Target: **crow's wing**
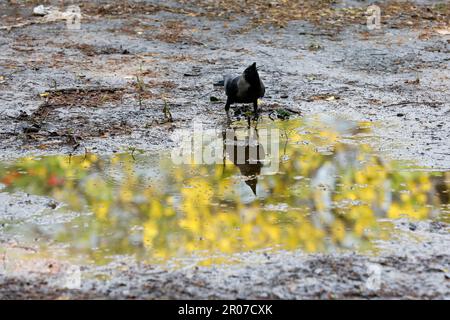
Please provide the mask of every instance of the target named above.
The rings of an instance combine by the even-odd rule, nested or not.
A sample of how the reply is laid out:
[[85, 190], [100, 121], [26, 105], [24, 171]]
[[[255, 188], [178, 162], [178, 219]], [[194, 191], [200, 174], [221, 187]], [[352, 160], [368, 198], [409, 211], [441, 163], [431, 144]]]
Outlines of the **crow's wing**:
[[228, 75], [224, 76], [224, 82], [225, 92], [227, 96], [233, 99], [237, 97], [236, 96], [238, 92], [238, 83], [239, 77], [235, 77], [234, 79], [231, 75]]

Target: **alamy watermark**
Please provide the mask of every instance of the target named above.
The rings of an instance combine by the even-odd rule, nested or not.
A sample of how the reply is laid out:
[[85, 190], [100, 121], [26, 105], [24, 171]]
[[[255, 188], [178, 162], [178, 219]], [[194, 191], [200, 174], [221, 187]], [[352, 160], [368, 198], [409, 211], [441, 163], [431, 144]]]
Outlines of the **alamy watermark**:
[[381, 29], [381, 10], [379, 6], [375, 5], [372, 5], [367, 8], [366, 12], [367, 16], [367, 28], [370, 30], [377, 30]]
[[366, 288], [371, 291], [376, 291], [380, 290], [381, 286], [381, 282], [382, 268], [380, 265], [376, 264], [371, 264], [369, 263], [366, 265], [367, 269], [368, 277], [365, 283]]
[[204, 164], [208, 165], [217, 164], [225, 164], [227, 160], [239, 167], [245, 165], [260, 165], [265, 167], [267, 172], [274, 172], [278, 171], [280, 154], [279, 149], [280, 131], [277, 129], [256, 129], [252, 127], [244, 129], [230, 128], [222, 130], [216, 129], [205, 129], [199, 122], [194, 125], [193, 131], [187, 130], [181, 132], [180, 145], [171, 152], [171, 158], [174, 164]]
[[66, 20], [66, 26], [68, 30], [80, 30], [81, 28], [81, 16], [82, 18], [80, 6], [75, 5], [72, 5], [68, 6], [65, 12]]
[[23, 254], [28, 255], [29, 251], [24, 252], [20, 249], [14, 249], [12, 250], [7, 250], [0, 255], [0, 275], [15, 277], [31, 277], [36, 276], [40, 277], [45, 276], [48, 282], [57, 287], [67, 289], [80, 289], [82, 282], [82, 273], [79, 266], [50, 260], [37, 258], [28, 260], [23, 258]]

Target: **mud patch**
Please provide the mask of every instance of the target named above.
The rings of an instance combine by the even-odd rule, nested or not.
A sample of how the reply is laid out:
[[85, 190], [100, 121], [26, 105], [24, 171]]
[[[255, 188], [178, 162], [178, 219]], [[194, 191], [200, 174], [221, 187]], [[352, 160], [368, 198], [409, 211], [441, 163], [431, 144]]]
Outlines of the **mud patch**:
[[125, 88], [99, 87], [93, 87], [89, 88], [65, 88], [50, 90], [48, 90], [40, 94], [40, 97], [44, 98], [45, 102], [38, 108], [34, 116], [39, 116], [46, 113], [43, 110], [47, 108], [55, 109], [60, 107], [64, 107], [68, 108], [73, 107], [85, 107], [89, 108], [96, 107], [100, 107], [105, 104], [112, 102], [117, 102], [121, 100], [125, 92]]
[[119, 47], [119, 48], [108, 46], [98, 47], [93, 45], [85, 44], [77, 44], [65, 43], [60, 46], [69, 49], [76, 49], [82, 52], [87, 56], [106, 55], [117, 54], [126, 55], [131, 53], [126, 49]]

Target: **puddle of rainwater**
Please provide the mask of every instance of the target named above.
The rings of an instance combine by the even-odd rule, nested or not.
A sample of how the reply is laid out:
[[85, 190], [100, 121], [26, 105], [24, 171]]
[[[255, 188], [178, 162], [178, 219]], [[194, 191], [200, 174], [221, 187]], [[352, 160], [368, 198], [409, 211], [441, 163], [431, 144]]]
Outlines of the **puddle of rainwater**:
[[377, 239], [393, 239], [397, 231], [388, 220], [405, 217], [413, 220], [430, 219], [449, 220], [449, 198], [450, 172], [410, 169], [403, 163], [384, 160], [365, 141], [372, 138], [369, 123], [357, 123], [321, 117], [308, 119], [300, 118], [283, 121], [263, 120], [256, 129], [247, 129], [244, 123], [238, 123], [226, 132], [195, 131], [184, 136], [184, 147], [159, 154], [129, 153], [104, 157], [93, 154], [82, 156], [53, 156], [21, 159], [0, 165], [0, 178], [4, 192], [22, 191], [35, 195], [45, 195], [64, 204], [56, 209], [48, 208], [39, 214], [15, 220], [0, 221], [3, 235], [16, 239], [20, 243], [32, 243], [40, 252], [59, 259], [71, 259], [80, 263], [106, 264], [120, 257], [128, 257], [150, 263], [165, 262], [210, 264], [235, 261], [232, 254], [260, 250], [284, 250], [301, 249], [307, 252], [329, 252], [348, 250], [373, 253], [377, 251]]

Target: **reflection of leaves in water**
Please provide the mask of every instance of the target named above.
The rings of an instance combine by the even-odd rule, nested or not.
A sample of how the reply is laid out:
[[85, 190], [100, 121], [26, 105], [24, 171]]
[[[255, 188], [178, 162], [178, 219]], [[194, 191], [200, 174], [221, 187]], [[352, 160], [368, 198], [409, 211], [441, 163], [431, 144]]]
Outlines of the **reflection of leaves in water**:
[[449, 173], [435, 173], [414, 171], [398, 171], [375, 156], [367, 145], [350, 146], [339, 142], [339, 135], [336, 131], [320, 129], [320, 124], [307, 124], [299, 119], [271, 124], [290, 134], [285, 151], [290, 160], [281, 162], [279, 174], [262, 176], [257, 181], [263, 194], [250, 203], [242, 201], [237, 175], [255, 177], [261, 173], [261, 167], [248, 173], [245, 168], [228, 163], [223, 169], [221, 165], [202, 166], [196, 165], [169, 166], [169, 158], [160, 167], [158, 176], [147, 178], [139, 172], [139, 167], [145, 166], [145, 157], [139, 156], [135, 162], [129, 155], [118, 155], [105, 159], [92, 155], [68, 158], [63, 156], [45, 157], [41, 159], [24, 158], [0, 169], [1, 182], [11, 191], [21, 189], [34, 194], [47, 195], [68, 204], [70, 209], [79, 211], [89, 209], [95, 215], [79, 217], [69, 224], [57, 236], [58, 240], [71, 243], [79, 250], [99, 249], [91, 251], [93, 257], [100, 260], [107, 254], [139, 253], [148, 258], [167, 258], [181, 256], [194, 252], [209, 256], [217, 252], [230, 253], [278, 246], [285, 249], [302, 248], [309, 252], [344, 247], [369, 248], [371, 239], [387, 237], [388, 233], [378, 221], [379, 217], [397, 218], [405, 216], [415, 219], [423, 219], [436, 215], [441, 204], [448, 204]]

